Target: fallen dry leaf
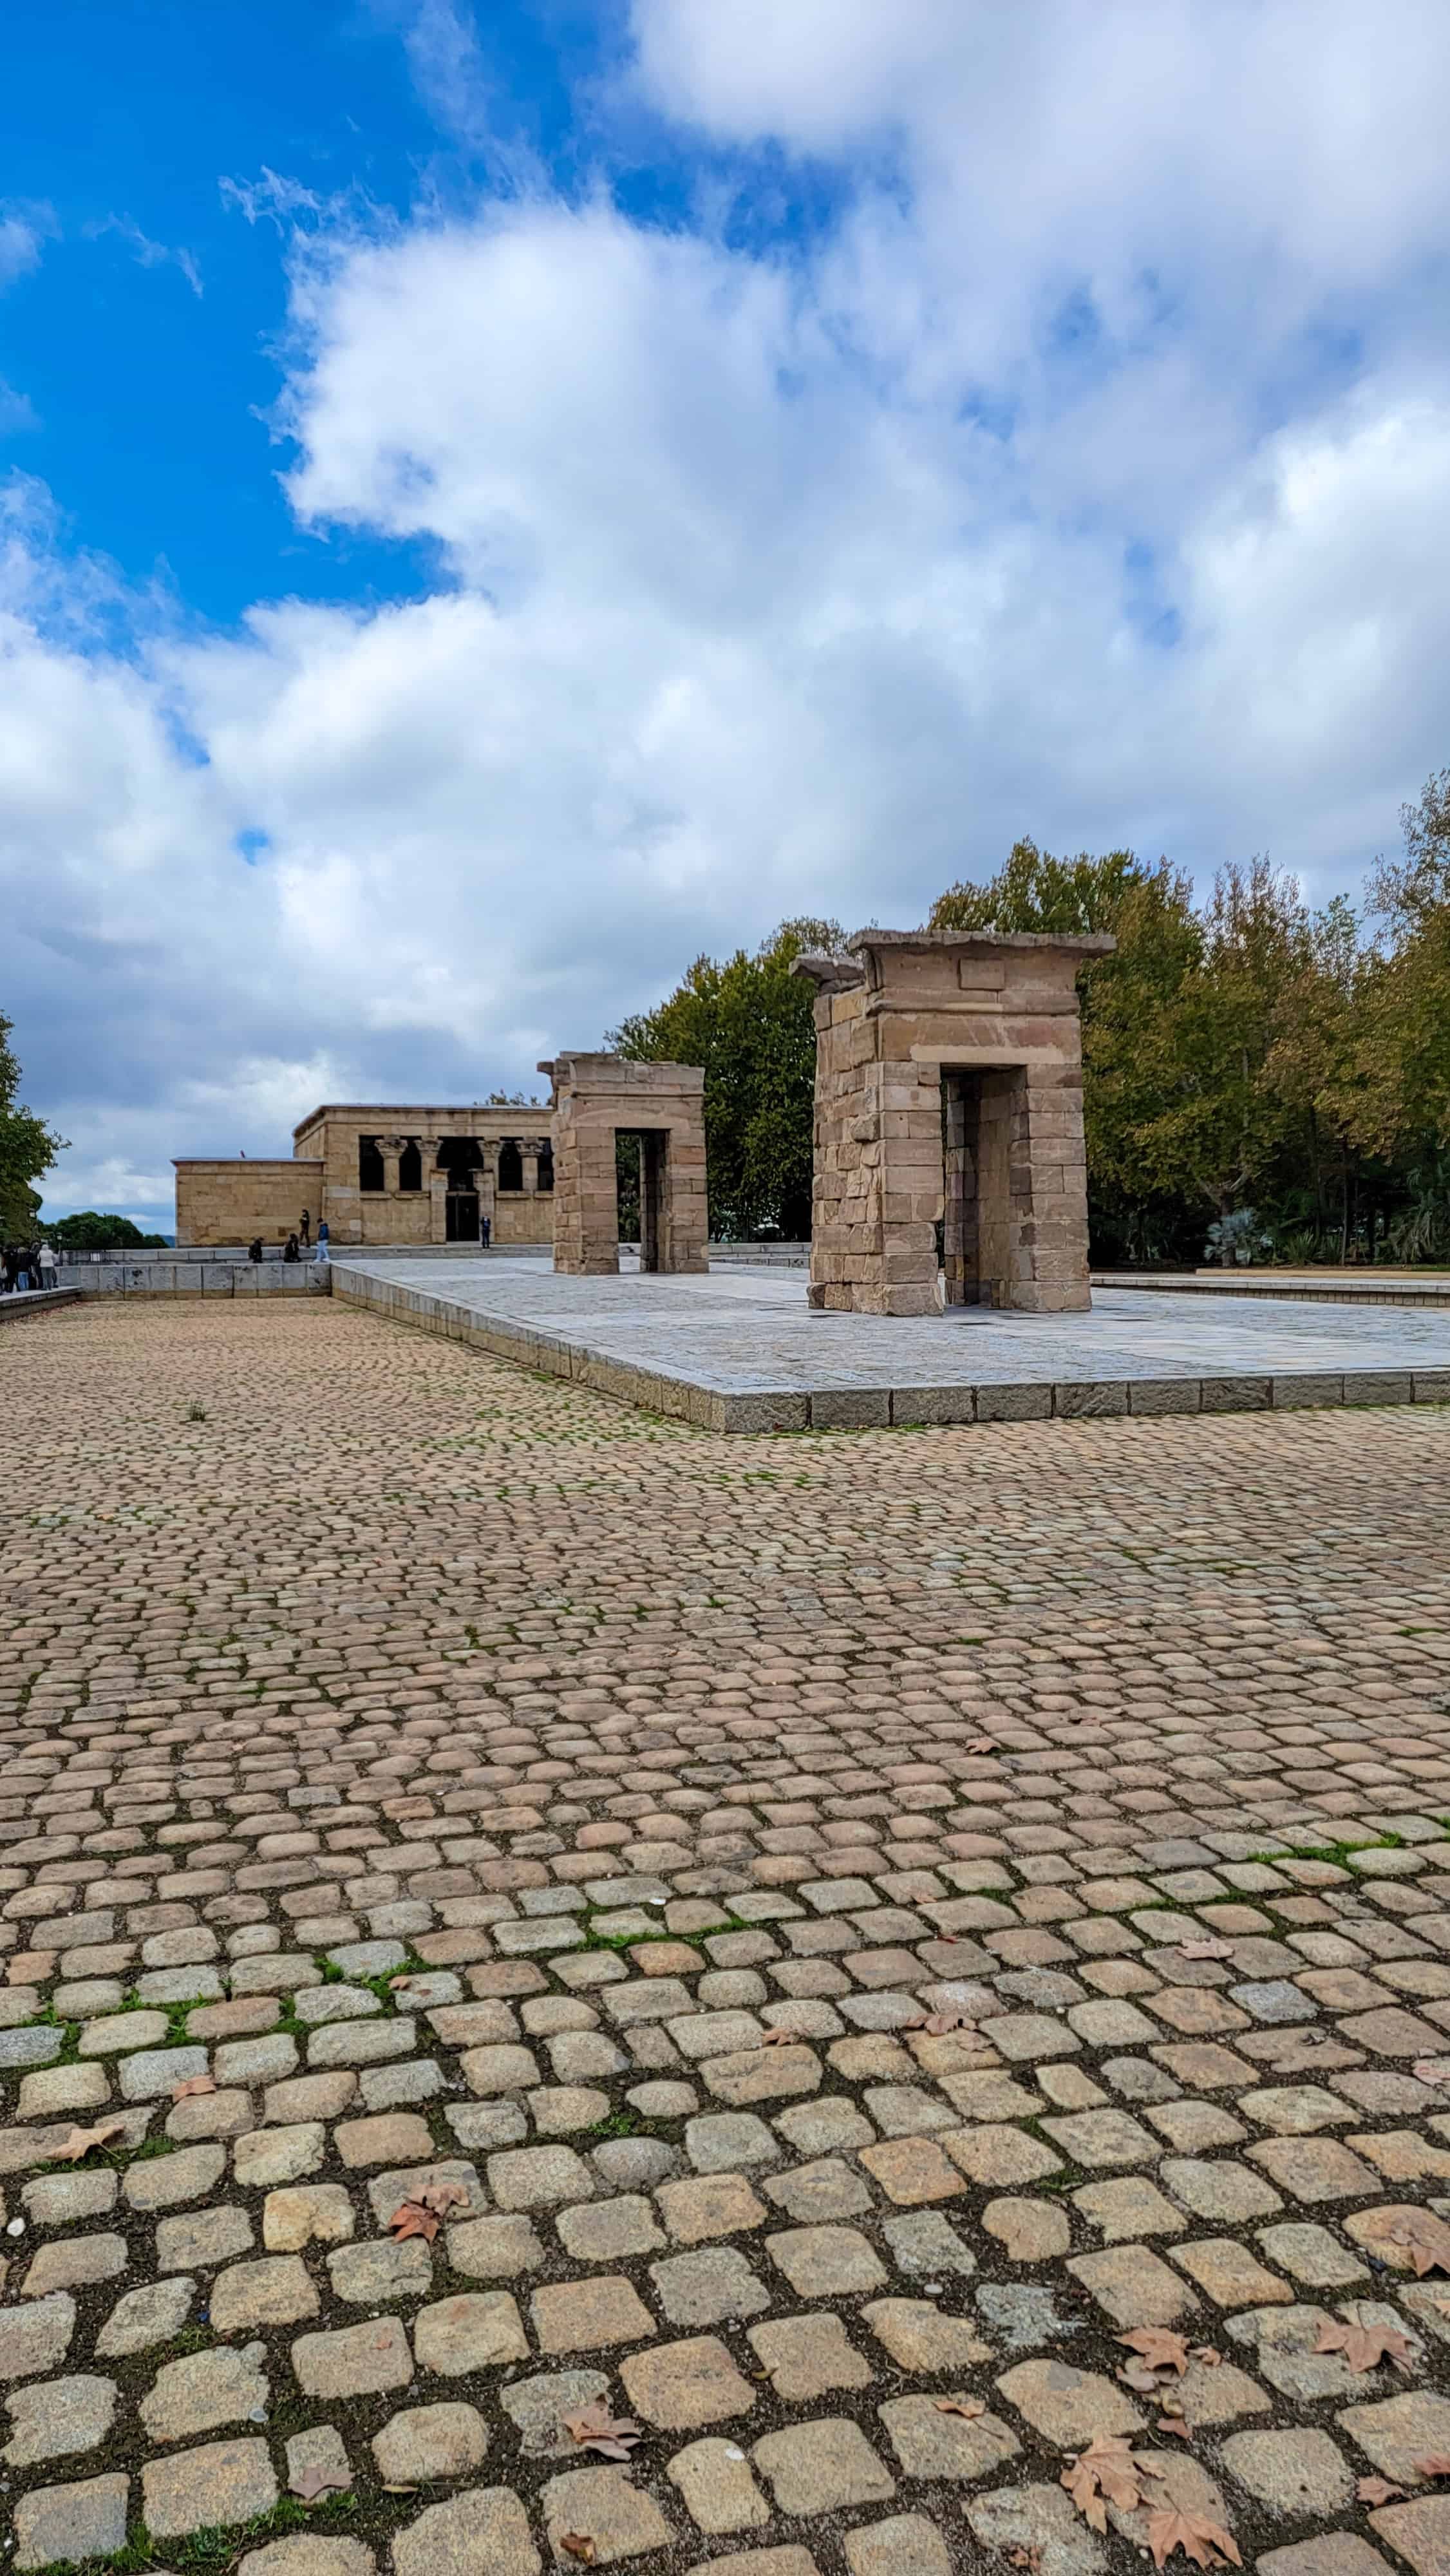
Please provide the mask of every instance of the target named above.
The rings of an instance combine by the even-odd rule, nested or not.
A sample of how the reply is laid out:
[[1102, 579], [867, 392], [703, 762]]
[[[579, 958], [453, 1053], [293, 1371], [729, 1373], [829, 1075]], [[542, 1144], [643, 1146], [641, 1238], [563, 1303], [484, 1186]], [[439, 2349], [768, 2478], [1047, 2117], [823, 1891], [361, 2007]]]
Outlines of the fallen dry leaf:
[[1429, 2478], [1450, 2478], [1450, 2453], [1437, 2452], [1415, 2460], [1412, 2465], [1417, 2475]]
[[564, 2419], [565, 2426], [578, 2446], [590, 2449], [607, 2458], [627, 2461], [642, 2437], [642, 2428], [630, 2418], [614, 2418], [604, 2400], [597, 2400], [578, 2414]]
[[445, 2178], [427, 2185], [417, 2196], [418, 2202], [427, 2210], [436, 2215], [445, 2215], [449, 2209], [458, 2206], [467, 2207], [469, 2200], [468, 2187], [455, 2180]]
[[949, 2397], [935, 2400], [936, 2410], [968, 2420], [976, 2420], [986, 2412], [985, 2403], [977, 2400], [965, 2400]]
[[89, 2130], [74, 2126], [65, 2140], [55, 2151], [56, 2158], [76, 2162], [94, 2147], [103, 2146], [125, 2129], [125, 2119], [113, 2117], [101, 2121]]
[[1160, 2435], [1170, 2435], [1183, 2440], [1191, 2440], [1191, 2429], [1183, 2416], [1164, 2415], [1158, 2419], [1155, 2428]]
[[408, 2200], [400, 2204], [389, 2221], [389, 2229], [395, 2240], [400, 2242], [410, 2238], [421, 2238], [431, 2245], [437, 2235], [440, 2223], [437, 2214], [420, 2201]]
[[1141, 2480], [1163, 2474], [1152, 2461], [1134, 2453], [1125, 2437], [1099, 2435], [1060, 2473], [1060, 2482], [1091, 2527], [1102, 2534], [1107, 2530], [1107, 2505], [1111, 2503], [1130, 2513], [1142, 2504]]
[[597, 2547], [590, 2535], [567, 2531], [559, 2534], [559, 2545], [565, 2552], [587, 2564], [594, 2564]]
[[1211, 1959], [1231, 1956], [1233, 1951], [1232, 1943], [1216, 1936], [1187, 1939], [1176, 1945], [1179, 1955], [1189, 1959]]
[[1209, 2345], [1191, 2347], [1191, 2357], [1211, 2369], [1222, 2365], [1223, 2354], [1216, 2348]]
[[310, 2502], [326, 2492], [349, 2489], [353, 2481], [345, 2471], [330, 2470], [309, 2462], [289, 2484], [289, 2491], [305, 2502]]
[[976, 2024], [965, 2011], [957, 2008], [946, 2008], [929, 2013], [912, 2017], [897, 2026], [903, 2030], [912, 2031], [920, 2030], [927, 2035], [939, 2037], [960, 2031], [975, 2039], [980, 2036]]
[[1242, 2566], [1240, 2551], [1228, 2532], [1207, 2517], [1180, 2511], [1176, 2508], [1163, 2508], [1150, 2515], [1146, 2538], [1156, 2567], [1161, 2570], [1169, 2556], [1179, 2549], [1201, 2567], [1212, 2568], [1226, 2564]]
[[1450, 2226], [1430, 2211], [1421, 2210], [1391, 2226], [1386, 2232], [1386, 2241], [1402, 2246], [1409, 2253], [1417, 2277], [1421, 2278], [1436, 2268], [1450, 2274]]
[[762, 2047], [776, 2046], [793, 2044], [798, 2034], [779, 2027], [770, 2027], [763, 2032], [760, 2043]]
[[1170, 2328], [1144, 2327], [1121, 2334], [1115, 2339], [1141, 2356], [1142, 2363], [1151, 2371], [1170, 2369], [1181, 2377], [1187, 2369], [1189, 2356], [1186, 2338]]
[[996, 1755], [1000, 1749], [996, 1743], [989, 1739], [978, 1739], [968, 1743], [965, 1748], [966, 1755]]
[[1410, 2370], [1413, 2358], [1413, 2348], [1406, 2336], [1395, 2329], [1355, 2322], [1343, 2324], [1326, 2321], [1321, 2327], [1313, 2350], [1317, 2353], [1341, 2352], [1349, 2368], [1356, 2372], [1365, 2372], [1388, 2360], [1401, 2370]]
[[416, 2484], [407, 2482], [390, 2482], [384, 2484], [382, 2491], [387, 2493], [400, 2494], [412, 2494], [418, 2491]]
[[1356, 2499], [1372, 2507], [1380, 2507], [1399, 2497], [1403, 2497], [1407, 2491], [1404, 2487], [1378, 2475], [1361, 2477], [1356, 2484]]
[[175, 2103], [188, 2098], [214, 2093], [217, 2089], [214, 2079], [207, 2073], [199, 2073], [172, 2088], [172, 2098]]

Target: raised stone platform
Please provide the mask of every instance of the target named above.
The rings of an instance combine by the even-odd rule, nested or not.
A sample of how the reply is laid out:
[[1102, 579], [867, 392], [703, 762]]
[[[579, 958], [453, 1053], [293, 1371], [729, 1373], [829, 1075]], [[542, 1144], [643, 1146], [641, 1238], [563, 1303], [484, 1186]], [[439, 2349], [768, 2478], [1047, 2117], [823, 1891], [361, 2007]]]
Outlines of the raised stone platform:
[[800, 1274], [733, 1262], [702, 1277], [559, 1278], [535, 1259], [493, 1256], [472, 1265], [342, 1257], [333, 1263], [334, 1295], [647, 1408], [718, 1431], [739, 1432], [1432, 1402], [1450, 1402], [1450, 1316], [1382, 1309], [1314, 1308], [1291, 1301], [1239, 1302], [1137, 1290], [1097, 1290], [1091, 1313], [1051, 1318], [962, 1307], [942, 1316], [899, 1319], [809, 1311]]

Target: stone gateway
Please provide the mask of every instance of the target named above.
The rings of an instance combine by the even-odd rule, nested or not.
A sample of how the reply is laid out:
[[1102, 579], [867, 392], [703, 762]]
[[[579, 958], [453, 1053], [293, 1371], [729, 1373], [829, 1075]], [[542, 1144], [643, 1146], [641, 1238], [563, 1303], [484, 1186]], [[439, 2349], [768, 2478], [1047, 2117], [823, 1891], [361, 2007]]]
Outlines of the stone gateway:
[[845, 957], [802, 956], [794, 968], [817, 984], [813, 1223], [809, 1299], [815, 1308], [905, 1317], [935, 1312], [944, 1275], [946, 1301], [1054, 1314], [1090, 1307], [1078, 967], [1116, 946], [1112, 936], [870, 931], [858, 934]]

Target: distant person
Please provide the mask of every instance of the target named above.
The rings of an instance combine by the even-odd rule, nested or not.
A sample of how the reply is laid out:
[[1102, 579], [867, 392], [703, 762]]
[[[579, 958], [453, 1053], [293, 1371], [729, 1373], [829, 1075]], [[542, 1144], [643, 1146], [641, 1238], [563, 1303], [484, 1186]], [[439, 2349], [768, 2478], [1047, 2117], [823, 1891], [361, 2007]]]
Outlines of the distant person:
[[39, 1268], [42, 1287], [46, 1289], [53, 1289], [56, 1284], [57, 1263], [53, 1247], [48, 1242], [41, 1245], [39, 1256]]
[[489, 1249], [491, 1242], [491, 1218], [488, 1214], [484, 1214], [481, 1219], [480, 1239], [482, 1248]]
[[330, 1238], [327, 1221], [323, 1218], [318, 1225], [315, 1260], [319, 1264], [327, 1264], [330, 1258], [329, 1247]]
[[311, 1225], [310, 1212], [304, 1208], [302, 1212], [299, 1231], [301, 1248], [306, 1249], [311, 1249]]
[[300, 1259], [300, 1251], [297, 1233], [288, 1234], [282, 1257], [285, 1263], [297, 1263]]
[[18, 1264], [16, 1254], [13, 1247], [6, 1245], [0, 1255], [0, 1283], [5, 1294], [14, 1293]]
[[26, 1247], [18, 1247], [16, 1254], [16, 1268], [14, 1286], [19, 1293], [28, 1293], [31, 1284], [30, 1255]]
[[248, 1249], [248, 1258], [251, 1263], [261, 1264], [263, 1260], [263, 1249], [261, 1237], [253, 1238]]

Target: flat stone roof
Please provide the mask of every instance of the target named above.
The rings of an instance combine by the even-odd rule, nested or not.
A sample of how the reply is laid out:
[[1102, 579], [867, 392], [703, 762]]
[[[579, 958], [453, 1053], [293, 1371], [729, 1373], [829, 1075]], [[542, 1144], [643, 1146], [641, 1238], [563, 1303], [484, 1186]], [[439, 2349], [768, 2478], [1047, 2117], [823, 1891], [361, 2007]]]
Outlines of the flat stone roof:
[[1319, 1405], [1450, 1402], [1450, 1314], [1099, 1288], [1090, 1314], [1041, 1317], [966, 1307], [940, 1316], [901, 1319], [810, 1311], [801, 1272], [728, 1261], [701, 1278], [642, 1274], [631, 1268], [612, 1278], [559, 1278], [541, 1259], [493, 1254], [465, 1263], [334, 1255], [333, 1294], [650, 1408], [724, 1432], [1296, 1408]]

